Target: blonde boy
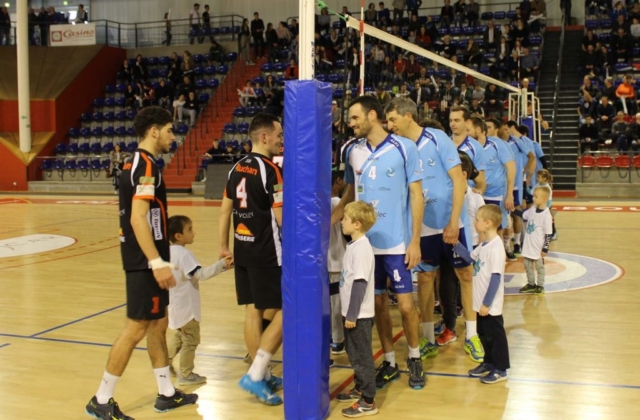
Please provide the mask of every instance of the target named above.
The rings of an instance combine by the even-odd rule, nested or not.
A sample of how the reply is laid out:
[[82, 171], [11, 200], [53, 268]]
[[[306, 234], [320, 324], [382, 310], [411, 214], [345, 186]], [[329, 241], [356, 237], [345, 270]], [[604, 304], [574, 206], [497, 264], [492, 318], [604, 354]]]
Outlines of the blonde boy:
[[185, 246], [193, 243], [195, 237], [192, 222], [188, 217], [177, 215], [169, 218], [168, 223], [169, 238], [171, 243], [170, 252], [173, 275], [176, 280], [176, 286], [170, 289], [170, 302], [168, 307], [169, 327], [173, 332], [169, 334], [167, 342], [169, 362], [180, 352], [180, 362], [179, 383], [191, 385], [206, 382], [207, 378], [194, 372], [195, 351], [200, 342], [200, 331], [201, 309], [199, 286], [199, 281], [203, 281], [215, 276], [230, 268], [232, 261], [231, 257], [220, 260], [210, 266], [202, 268], [192, 252], [188, 250]]
[[374, 273], [375, 259], [372, 247], [365, 234], [374, 225], [377, 216], [374, 207], [362, 201], [355, 201], [345, 206], [342, 222], [343, 234], [352, 236], [352, 241], [348, 244], [343, 261], [343, 268], [340, 283], [340, 292], [346, 350], [355, 374], [355, 386], [350, 391], [337, 395], [337, 401], [355, 404], [341, 411], [343, 415], [350, 418], [374, 415], [379, 413], [375, 403], [376, 387], [376, 373], [372, 353], [372, 330], [374, 322], [375, 308]]
[[[552, 216], [547, 205], [551, 192], [549, 188], [545, 186], [537, 186], [533, 192], [533, 206], [523, 213], [522, 217], [526, 227], [522, 255], [527, 276], [527, 284], [519, 290], [520, 293], [537, 294], [543, 294], [545, 277], [544, 257], [547, 255], [553, 231], [552, 224]], [[534, 265], [537, 272], [537, 285], [536, 282], [536, 276], [534, 272]]]
[[473, 309], [478, 313], [477, 322], [478, 335], [485, 350], [484, 361], [477, 367], [467, 373], [473, 377], [480, 377], [480, 381], [485, 384], [491, 384], [507, 380], [507, 371], [510, 367], [508, 344], [502, 314], [504, 295], [504, 272], [506, 257], [502, 241], [497, 232], [502, 222], [502, 212], [499, 206], [491, 204], [479, 208], [474, 222], [475, 228], [480, 236], [484, 238], [482, 243], [470, 253], [466, 248], [459, 243], [454, 247], [454, 251], [462, 258], [473, 264]]

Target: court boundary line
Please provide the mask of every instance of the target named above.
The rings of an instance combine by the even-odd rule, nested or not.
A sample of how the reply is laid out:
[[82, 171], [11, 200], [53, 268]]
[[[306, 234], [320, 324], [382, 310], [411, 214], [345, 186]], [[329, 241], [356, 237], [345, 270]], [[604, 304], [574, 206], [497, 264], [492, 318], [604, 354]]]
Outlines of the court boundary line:
[[72, 321], [59, 325], [37, 333], [31, 335], [30, 338], [34, 338], [47, 333], [69, 326], [100, 315], [107, 313], [126, 306], [126, 303], [124, 303], [114, 307], [106, 309], [102, 311], [82, 317]]
[[11, 343], [5, 343], [1, 345], [0, 344], [0, 348], [4, 348], [11, 345]]
[[[509, 376], [508, 381], [516, 382], [555, 385], [562, 385], [592, 387], [614, 388], [625, 389], [640, 390], [640, 385], [616, 384], [554, 380], [523, 378]], [[70, 344], [87, 345], [99, 347], [112, 347], [112, 344], [45, 337], [36, 337], [4, 333], [0, 333], [0, 336], [30, 340], [35, 340], [57, 342], [65, 344]], [[449, 377], [453, 378], [478, 380], [478, 378], [471, 377], [465, 374], [448, 373], [440, 372], [425, 372], [427, 376]], [[245, 357], [241, 356], [223, 355], [204, 353], [195, 353], [201, 357], [218, 358], [222, 359], [242, 361]], [[352, 375], [340, 385], [330, 395], [336, 394], [348, 386], [354, 380]], [[339, 365], [330, 369], [354, 369], [349, 366]], [[135, 347], [134, 350], [147, 351], [147, 347]], [[394, 337], [398, 339], [405, 334], [403, 330]], [[282, 364], [282, 360], [272, 360], [272, 363]], [[400, 369], [400, 373], [406, 374], [408, 371]], [[376, 354], [382, 355], [383, 350], [381, 349]], [[5, 347], [11, 343], [4, 344], [0, 348]]]

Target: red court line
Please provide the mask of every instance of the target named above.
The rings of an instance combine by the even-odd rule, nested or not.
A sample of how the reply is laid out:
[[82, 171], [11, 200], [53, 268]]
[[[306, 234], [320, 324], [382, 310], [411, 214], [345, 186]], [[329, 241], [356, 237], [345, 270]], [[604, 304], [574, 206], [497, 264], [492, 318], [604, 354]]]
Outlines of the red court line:
[[[354, 379], [354, 374], [351, 374], [346, 380], [333, 391], [330, 395], [330, 401], [336, 398], [338, 394], [348, 387], [352, 383]], [[404, 330], [403, 329], [393, 337], [393, 343], [396, 343], [404, 334]], [[374, 362], [381, 356], [382, 356], [384, 351], [382, 348], [376, 352], [373, 356]]]

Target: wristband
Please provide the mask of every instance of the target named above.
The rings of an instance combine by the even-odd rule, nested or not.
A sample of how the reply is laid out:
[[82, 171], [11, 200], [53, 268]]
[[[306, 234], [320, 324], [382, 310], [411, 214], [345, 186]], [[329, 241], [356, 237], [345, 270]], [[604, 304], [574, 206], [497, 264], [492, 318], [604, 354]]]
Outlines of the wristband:
[[164, 261], [161, 257], [159, 257], [153, 260], [149, 260], [149, 268], [153, 270], [161, 269], [166, 267], [173, 268], [173, 265], [168, 262]]

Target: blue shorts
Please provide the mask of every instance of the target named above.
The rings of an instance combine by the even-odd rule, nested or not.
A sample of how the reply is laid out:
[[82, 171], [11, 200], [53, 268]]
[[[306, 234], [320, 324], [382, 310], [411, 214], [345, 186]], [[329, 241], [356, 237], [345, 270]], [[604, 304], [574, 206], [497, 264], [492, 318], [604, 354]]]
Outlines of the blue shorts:
[[523, 202], [522, 195], [522, 190], [520, 189], [514, 190], [516, 189], [513, 190], [514, 206], [517, 207], [521, 206]]
[[375, 255], [375, 268], [374, 272], [375, 284], [375, 294], [381, 294], [387, 292], [387, 279], [391, 280], [390, 285], [390, 289], [397, 294], [413, 293], [413, 287], [411, 271], [407, 270], [407, 266], [405, 262], [405, 254], [400, 255]]
[[[444, 242], [442, 233], [428, 236], [421, 237], [421, 245], [422, 261], [414, 270], [418, 272], [432, 272], [438, 269], [442, 258], [447, 258], [455, 270], [471, 265], [453, 252], [453, 246]], [[468, 245], [467, 237], [465, 227], [459, 229], [459, 235], [458, 239], [460, 243], [468, 249], [471, 250]]]
[[493, 204], [499, 206], [501, 210], [502, 214], [502, 220], [501, 225], [498, 229], [505, 229], [508, 225], [508, 220], [509, 214], [506, 210], [504, 206], [504, 201], [497, 201], [485, 199], [485, 204]]

